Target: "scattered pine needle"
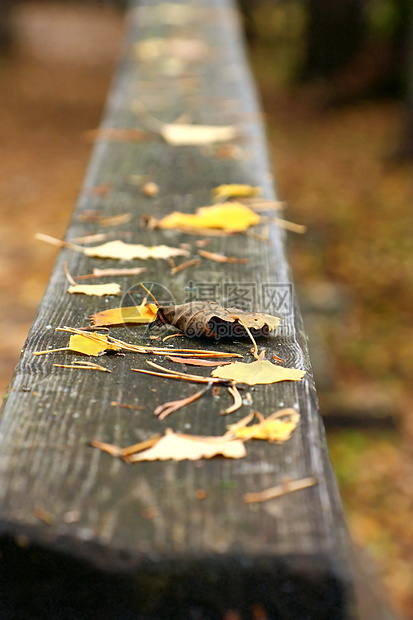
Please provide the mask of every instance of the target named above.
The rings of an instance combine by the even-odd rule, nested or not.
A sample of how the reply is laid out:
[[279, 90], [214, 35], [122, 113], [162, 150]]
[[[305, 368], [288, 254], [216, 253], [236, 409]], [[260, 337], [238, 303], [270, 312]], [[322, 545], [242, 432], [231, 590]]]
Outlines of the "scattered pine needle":
[[179, 332], [165, 336], [162, 340], [162, 342], [164, 342], [168, 340], [178, 336], [182, 336], [183, 334], [182, 332]]
[[243, 264], [248, 263], [249, 259], [248, 258], [244, 258], [228, 257], [224, 255], [203, 250], [198, 250], [198, 254], [204, 258], [220, 263], [234, 263]]
[[296, 491], [314, 486], [318, 483], [314, 477], [309, 477], [300, 480], [294, 481], [287, 479], [280, 485], [259, 492], [251, 493], [247, 493], [242, 496], [245, 503], [260, 503]]
[[73, 364], [53, 364], [54, 367], [68, 368], [75, 369], [80, 369], [99, 370], [105, 372], [111, 373], [112, 371], [100, 365], [89, 362], [83, 362], [85, 361], [80, 362], [74, 361]]
[[122, 449], [112, 444], [105, 443], [98, 440], [92, 440], [91, 445], [91, 446], [99, 449], [113, 456], [117, 457], [121, 455], [121, 453]]
[[78, 276], [74, 276], [74, 280], [79, 280], [86, 279], [103, 277], [124, 276], [138, 275], [146, 271], [146, 268], [141, 268], [128, 268], [120, 269], [112, 268], [104, 269], [94, 268], [92, 274], [86, 274]]
[[297, 224], [293, 222], [279, 218], [275, 218], [274, 217], [273, 222], [280, 227], [285, 229], [299, 234], [303, 234], [307, 231], [307, 227], [305, 225]]
[[148, 362], [148, 363], [155, 367], [162, 368], [163, 372], [159, 372], [151, 371], [144, 369], [139, 369], [133, 368], [130, 370], [137, 372], [154, 376], [158, 376], [163, 378], [167, 378], [181, 380], [185, 380], [193, 382], [204, 383], [208, 383], [212, 380], [213, 384], [228, 384], [228, 380], [224, 380], [216, 378], [206, 377], [197, 375], [193, 375], [171, 371], [155, 364]]
[[221, 413], [222, 415], [226, 415], [232, 413], [237, 410], [241, 407], [243, 403], [242, 398], [240, 393], [235, 385], [231, 386], [228, 386], [228, 391], [233, 398], [234, 400], [233, 404], [223, 411]]
[[110, 216], [105, 216], [100, 218], [98, 223], [103, 226], [114, 226], [127, 223], [131, 220], [131, 214], [129, 213], [123, 213], [125, 214], [121, 214]]
[[70, 239], [71, 244], [72, 243], [92, 243], [101, 241], [105, 241], [109, 237], [109, 233], [96, 233]]
[[172, 276], [187, 268], [201, 264], [201, 259], [193, 259], [188, 261], [187, 261], [177, 266], [172, 267], [171, 272]]
[[179, 400], [167, 402], [163, 404], [156, 407], [153, 414], [157, 415], [159, 420], [163, 420], [169, 415], [185, 406], [190, 404], [199, 398], [209, 390], [213, 383], [210, 380], [207, 385], [207, 386], [190, 396]]
[[145, 407], [140, 405], [133, 405], [124, 403], [120, 403], [116, 401], [111, 401], [110, 405], [111, 404], [113, 406], [118, 406], [116, 407], [132, 410], [145, 410]]
[[218, 365], [223, 365], [230, 364], [230, 361], [225, 362], [221, 361], [217, 361], [198, 359], [184, 358], [177, 356], [167, 356], [167, 360], [168, 359], [176, 363], [198, 366], [209, 367], [214, 367]]

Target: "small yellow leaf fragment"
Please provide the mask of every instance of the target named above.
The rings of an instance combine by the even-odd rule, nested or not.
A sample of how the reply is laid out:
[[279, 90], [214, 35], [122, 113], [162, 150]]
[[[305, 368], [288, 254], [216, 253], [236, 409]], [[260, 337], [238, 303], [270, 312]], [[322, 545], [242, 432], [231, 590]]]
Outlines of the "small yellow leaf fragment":
[[174, 212], [158, 221], [158, 227], [166, 229], [180, 229], [185, 231], [187, 229], [220, 229], [232, 232], [237, 232], [245, 230], [249, 227], [256, 224], [260, 221], [260, 216], [246, 206], [238, 202], [222, 203], [197, 209], [196, 214], [187, 214], [178, 212]]
[[288, 408], [275, 413], [267, 418], [263, 418], [259, 415], [260, 419], [260, 423], [249, 426], [238, 427], [238, 424], [229, 427], [229, 431], [233, 431], [235, 437], [245, 440], [248, 439], [260, 439], [275, 442], [283, 442], [289, 439], [299, 423], [300, 417], [299, 413], [293, 409]]
[[207, 437], [187, 435], [174, 432], [168, 429], [163, 437], [151, 448], [145, 451], [130, 457], [128, 460], [131, 462], [143, 461], [166, 460], [197, 460], [203, 458], [210, 458], [219, 455], [229, 458], [243, 458], [246, 454], [246, 450], [242, 441], [235, 439], [231, 439], [227, 440], [222, 437]]
[[155, 320], [157, 312], [157, 307], [152, 303], [138, 306], [116, 308], [107, 310], [93, 314], [90, 318], [94, 326], [120, 325], [130, 323], [139, 324], [144, 324], [149, 323]]
[[213, 189], [213, 195], [214, 199], [219, 199], [234, 198], [244, 198], [255, 197], [260, 195], [262, 191], [260, 187], [255, 187], [250, 185], [244, 184], [223, 184]]
[[211, 375], [216, 378], [227, 379], [250, 385], [263, 384], [269, 384], [282, 381], [298, 381], [302, 379], [306, 372], [298, 369], [285, 368], [274, 364], [267, 360], [258, 360], [252, 363], [234, 362], [225, 366], [216, 369], [212, 371]]
[[89, 285], [75, 284], [71, 286], [66, 291], [71, 294], [82, 294], [90, 296], [102, 296], [119, 295], [121, 292], [120, 284], [112, 282], [113, 283], [101, 284], [91, 284]]
[[76, 352], [91, 356], [98, 356], [107, 350], [119, 351], [120, 348], [108, 342], [106, 335], [98, 334], [93, 334], [93, 337], [79, 334], [75, 334], [70, 337], [69, 345], [69, 349]]
[[140, 259], [145, 260], [149, 258], [160, 259], [166, 259], [173, 256], [187, 256], [190, 254], [185, 250], [178, 248], [169, 247], [165, 245], [155, 246], [148, 247], [140, 244], [127, 244], [120, 240], [115, 240], [95, 247], [87, 248], [83, 250], [86, 255], [91, 257], [108, 258], [122, 260], [127, 260]]

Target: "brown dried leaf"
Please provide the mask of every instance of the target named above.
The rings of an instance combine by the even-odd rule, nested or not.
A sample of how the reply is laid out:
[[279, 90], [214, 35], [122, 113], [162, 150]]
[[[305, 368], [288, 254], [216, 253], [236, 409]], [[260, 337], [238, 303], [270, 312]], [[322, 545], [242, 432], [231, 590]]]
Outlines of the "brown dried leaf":
[[251, 363], [235, 362], [223, 367], [219, 367], [212, 371], [211, 375], [216, 378], [231, 380], [240, 383], [244, 383], [249, 385], [264, 384], [269, 384], [282, 381], [298, 381], [302, 379], [305, 374], [305, 371], [297, 369], [286, 368], [272, 364], [270, 361], [261, 359]]
[[225, 337], [245, 337], [249, 335], [245, 327], [249, 329], [254, 336], [267, 335], [279, 325], [280, 318], [261, 313], [248, 313], [236, 308], [225, 308], [214, 302], [196, 301], [178, 305], [159, 307], [154, 325], [170, 324], [176, 327], [188, 337], [199, 337], [204, 336], [218, 339]]

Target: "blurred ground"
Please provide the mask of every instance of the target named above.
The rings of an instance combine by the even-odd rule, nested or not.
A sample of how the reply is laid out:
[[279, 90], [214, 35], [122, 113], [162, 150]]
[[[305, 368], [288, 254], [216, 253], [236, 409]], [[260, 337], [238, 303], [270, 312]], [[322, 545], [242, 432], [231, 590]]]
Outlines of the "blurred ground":
[[[409, 381], [413, 371], [411, 310], [413, 298], [412, 238], [413, 166], [391, 166], [384, 161], [395, 148], [402, 128], [401, 104], [393, 102], [365, 102], [321, 112], [313, 90], [285, 88], [285, 79], [289, 40], [281, 40], [280, 45], [255, 45], [251, 55], [264, 103], [280, 198], [289, 201], [288, 217], [309, 227], [307, 235], [290, 239], [290, 257], [314, 346], [310, 341], [322, 394], [323, 411], [340, 408], [362, 415], [393, 417], [396, 428], [330, 432], [329, 442], [352, 534], [357, 542], [367, 547], [379, 565], [389, 596], [405, 619], [413, 619], [413, 416]], [[3, 293], [0, 303], [0, 388], [5, 391], [20, 350], [50, 274], [55, 254], [52, 248], [35, 241], [33, 236], [38, 230], [62, 238], [67, 227], [90, 154], [90, 146], [82, 139], [81, 132], [97, 126], [110, 82], [122, 27], [121, 16], [109, 7], [33, 2], [19, 4], [15, 14], [18, 44], [11, 58], [0, 57], [0, 156], [3, 164], [0, 170], [0, 283]], [[284, 19], [283, 32], [297, 33], [297, 15], [292, 22]]]
[[90, 155], [91, 145], [81, 138], [81, 133], [98, 125], [112, 74], [122, 28], [122, 15], [108, 7], [92, 7], [59, 3], [18, 4], [13, 14], [17, 39], [11, 57], [0, 55], [0, 187], [0, 285], [2, 292], [0, 303], [0, 392], [5, 391], [21, 348], [48, 280], [56, 252], [33, 238], [36, 232], [41, 231], [60, 237], [65, 233]]

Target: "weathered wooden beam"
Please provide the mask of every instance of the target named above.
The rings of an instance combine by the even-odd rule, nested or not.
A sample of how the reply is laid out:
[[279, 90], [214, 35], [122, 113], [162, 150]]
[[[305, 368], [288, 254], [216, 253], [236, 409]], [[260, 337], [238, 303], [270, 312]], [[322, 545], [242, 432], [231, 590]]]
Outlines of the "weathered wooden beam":
[[[243, 289], [251, 298], [252, 309], [283, 315], [277, 334], [258, 344], [306, 373], [304, 380], [255, 387], [252, 407], [266, 415], [282, 407], [295, 407], [301, 413], [301, 424], [287, 443], [250, 442], [246, 459], [141, 463], [129, 466], [89, 446], [95, 438], [125, 447], [169, 427], [194, 434], [221, 434], [229, 422], [219, 412], [230, 403], [222, 390], [220, 398], [204, 397], [162, 423], [152, 414], [155, 405], [192, 394], [194, 386], [133, 373], [131, 367], [145, 368], [145, 357], [134, 354], [99, 359], [113, 374], [56, 368], [52, 365], [80, 358], [68, 351], [35, 358], [34, 351], [65, 346], [69, 338], [56, 327], [88, 325], [87, 316], [120, 302], [66, 294], [65, 260], [72, 276], [88, 273], [95, 267], [119, 267], [116, 261], [91, 258], [67, 249], [62, 250], [19, 361], [3, 408], [0, 429], [0, 523], [6, 560], [20, 555], [7, 541], [12, 537], [36, 550], [40, 557], [53, 557], [52, 565], [84, 563], [114, 573], [125, 573], [136, 617], [144, 619], [167, 618], [223, 618], [230, 608], [250, 618], [254, 606], [261, 605], [268, 618], [348, 619], [353, 615], [352, 583], [347, 534], [325, 440], [300, 312], [294, 301], [283, 230], [270, 223], [268, 243], [249, 235], [212, 237], [207, 250], [250, 259], [247, 264], [218, 264], [205, 261], [172, 277], [167, 263], [153, 260], [133, 262], [147, 269], [142, 280], [165, 286], [178, 304], [209, 286], [216, 301], [237, 306]], [[174, 231], [148, 230], [142, 225], [142, 214], [161, 216], [175, 209], [191, 212], [211, 202], [211, 189], [222, 183], [246, 183], [263, 187], [264, 198], [275, 198], [255, 90], [246, 63], [234, 6], [230, 0], [186, 0], [168, 5], [150, 0], [131, 6], [123, 55], [102, 126], [108, 128], [145, 128], [130, 107], [138, 97], [156, 118], [170, 122], [185, 112], [195, 124], [237, 124], [240, 136], [230, 147], [171, 146], [153, 133], [147, 142], [98, 140], [67, 240], [100, 230], [97, 225], [81, 222], [84, 210], [100, 208], [106, 216], [131, 212], [131, 222], [116, 229], [119, 237], [148, 245], [190, 243], [196, 256], [195, 237]], [[188, 54], [181, 43], [179, 55], [137, 61], [134, 43], [161, 37], [198, 41]], [[245, 505], [242, 494], [313, 475], [318, 485], [259, 505]], [[131, 175], [149, 176], [161, 187], [158, 198], [146, 198], [131, 180]], [[143, 327], [112, 329], [111, 334], [134, 343], [151, 342]], [[244, 342], [208, 345], [247, 354], [250, 346]], [[125, 301], [140, 279], [127, 276], [121, 280]], [[87, 190], [107, 182], [112, 190], [101, 197]], [[145, 410], [130, 410], [111, 405], [112, 401], [143, 405]], [[179, 345], [205, 347], [205, 343], [179, 338]], [[251, 409], [246, 405], [230, 419], [236, 421]], [[205, 499], [196, 499], [199, 488], [205, 492]], [[21, 550], [22, 563], [32, 552]]]

